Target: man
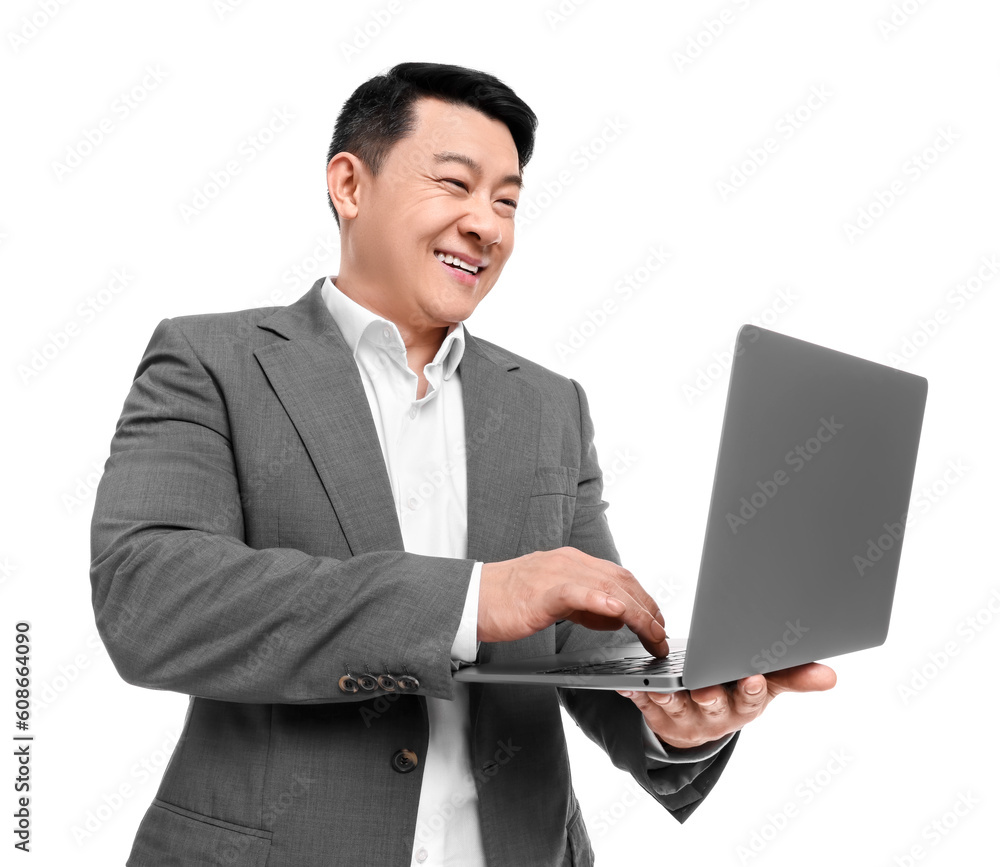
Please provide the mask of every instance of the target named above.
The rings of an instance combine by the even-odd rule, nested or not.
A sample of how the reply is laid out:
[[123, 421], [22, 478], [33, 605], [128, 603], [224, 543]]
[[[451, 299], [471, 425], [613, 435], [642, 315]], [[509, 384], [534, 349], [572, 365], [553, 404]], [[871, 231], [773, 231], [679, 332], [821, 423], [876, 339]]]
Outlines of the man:
[[537, 864], [592, 864], [593, 854], [572, 786], [557, 699], [591, 738], [676, 818], [683, 822], [721, 775], [740, 730], [777, 692], [831, 687], [832, 671], [816, 665], [677, 696], [622, 696], [614, 692], [455, 684], [451, 673], [464, 662], [545, 654], [640, 639], [652, 654], [667, 653], [662, 614], [634, 577], [620, 565], [607, 525], [587, 400], [577, 384], [469, 334], [463, 324], [495, 283], [513, 248], [514, 212], [533, 142], [535, 115], [508, 87], [486, 73], [438, 64], [403, 64], [357, 88], [339, 115], [328, 159], [328, 195], [341, 232], [341, 268], [290, 307], [164, 320], [153, 335], [123, 410], [94, 508], [92, 581], [96, 621], [117, 669], [128, 682], [192, 696], [182, 736], [137, 836], [128, 865]]

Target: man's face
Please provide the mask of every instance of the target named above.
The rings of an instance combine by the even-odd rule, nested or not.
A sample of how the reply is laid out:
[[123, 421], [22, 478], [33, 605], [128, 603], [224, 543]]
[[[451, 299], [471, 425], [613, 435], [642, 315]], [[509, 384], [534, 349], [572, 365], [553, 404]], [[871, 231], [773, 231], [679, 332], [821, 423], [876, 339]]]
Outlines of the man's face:
[[[514, 213], [520, 190], [517, 150], [507, 126], [467, 106], [458, 106], [433, 98], [421, 98], [414, 104], [415, 130], [391, 148], [377, 177], [363, 168], [357, 201], [357, 213], [344, 236], [344, 258], [337, 285], [355, 291], [357, 298], [410, 333], [425, 332], [465, 320], [494, 285], [513, 248]], [[475, 274], [460, 266], [441, 261], [441, 255], [458, 256], [476, 269]]]

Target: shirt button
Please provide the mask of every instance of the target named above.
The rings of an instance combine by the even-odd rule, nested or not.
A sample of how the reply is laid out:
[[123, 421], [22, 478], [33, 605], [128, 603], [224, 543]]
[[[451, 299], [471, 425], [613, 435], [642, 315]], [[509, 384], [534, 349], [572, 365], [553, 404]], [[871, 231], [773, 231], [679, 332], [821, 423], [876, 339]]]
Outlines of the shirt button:
[[387, 341], [391, 336], [391, 331], [389, 327], [384, 327], [383, 332], [383, 336]]
[[422, 863], [427, 860], [428, 854], [426, 850], [422, 848], [417, 851], [416, 856], [416, 862]]
[[410, 510], [416, 510], [418, 506], [418, 500], [414, 497], [412, 497], [407, 500], [407, 505]]
[[416, 416], [418, 411], [416, 407], [414, 405], [409, 411], [409, 415], [410, 419], [415, 419]]

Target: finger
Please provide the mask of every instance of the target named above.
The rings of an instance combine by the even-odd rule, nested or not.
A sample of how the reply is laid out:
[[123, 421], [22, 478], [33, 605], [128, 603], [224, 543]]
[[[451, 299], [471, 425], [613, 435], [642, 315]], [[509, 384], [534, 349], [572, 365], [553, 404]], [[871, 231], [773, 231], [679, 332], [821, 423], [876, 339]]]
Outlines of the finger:
[[800, 692], [823, 691], [833, 688], [837, 681], [837, 676], [833, 669], [828, 666], [818, 663], [808, 663], [765, 675], [770, 693], [776, 695], [785, 692]]
[[[651, 618], [657, 621], [661, 627], [665, 627], [665, 620], [656, 601], [642, 586], [630, 571], [610, 561], [597, 558], [575, 549], [565, 549], [570, 555], [581, 558], [587, 572], [576, 571], [578, 576], [585, 579], [591, 576], [605, 583], [604, 589], [611, 595], [621, 598], [628, 605], [628, 598], [647, 612]], [[606, 583], [612, 581], [620, 591]]]
[[578, 611], [566, 618], [587, 628], [597, 631], [613, 631], [621, 629], [623, 623], [619, 619], [608, 616], [603, 616], [590, 612], [582, 611]]
[[741, 680], [730, 693], [732, 707], [738, 714], [752, 716], [758, 715], [765, 705], [769, 697], [766, 678], [761, 675], [754, 675]]
[[596, 586], [610, 596], [620, 600], [626, 607], [621, 619], [639, 638], [648, 652], [655, 656], [667, 655], [668, 648], [659, 646], [666, 638], [664, 617], [653, 597], [645, 591], [630, 571], [612, 562], [591, 556], [574, 548], [563, 548], [558, 553], [570, 558], [574, 564], [573, 573], [576, 582], [583, 585]]
[[[620, 618], [637, 636], [647, 651], [654, 656], [666, 656], [669, 652], [665, 630], [663, 626], [663, 616], [653, 601], [651, 610], [613, 581], [602, 580], [601, 587], [608, 595], [622, 603], [626, 607]], [[634, 586], [641, 589], [636, 581]]]
[[623, 695], [632, 699], [633, 703], [646, 715], [655, 718], [658, 713], [666, 714], [675, 719], [680, 718], [687, 712], [688, 708], [684, 691], [673, 693], [664, 693], [641, 691], [618, 691]]
[[656, 600], [646, 591], [631, 572], [621, 567], [617, 567], [610, 572], [613, 580], [617, 582], [623, 591], [651, 616], [661, 627], [665, 627], [665, 620]]
[[669, 652], [663, 627], [629, 597], [628, 602], [601, 589], [576, 583], [566, 582], [550, 589], [546, 596], [546, 611], [552, 622], [562, 618], [577, 621], [576, 612], [588, 612], [604, 617], [610, 617], [626, 624], [637, 636], [649, 653], [655, 656], [664, 656]]
[[683, 717], [690, 711], [689, 694], [684, 690], [672, 693], [666, 693], [654, 692], [646, 693], [651, 703], [661, 711], [675, 719]]
[[704, 714], [708, 716], [718, 716], [730, 711], [729, 694], [720, 684], [690, 691], [691, 702]]

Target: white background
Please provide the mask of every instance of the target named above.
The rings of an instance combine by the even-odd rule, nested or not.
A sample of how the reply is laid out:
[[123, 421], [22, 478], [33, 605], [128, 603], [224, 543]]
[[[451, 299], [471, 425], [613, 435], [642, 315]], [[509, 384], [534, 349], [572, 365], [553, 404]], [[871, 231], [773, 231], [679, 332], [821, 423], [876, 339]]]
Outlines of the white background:
[[[993, 741], [1000, 585], [992, 551], [996, 512], [997, 274], [981, 265], [998, 255], [998, 6], [985, 0], [807, 3], [779, 0], [755, 2], [482, 4], [397, 0], [362, 5], [314, 2], [172, 3], [68, 2], [49, 16], [42, 1], [15, 0], [0, 15], [4, 131], [0, 167], [0, 265], [7, 304], [3, 372], [6, 440], [0, 557], [2, 629], [30, 620], [34, 647], [34, 864], [121, 865], [182, 723], [186, 697], [137, 689], [120, 680], [97, 639], [90, 601], [88, 532], [96, 484], [136, 365], [157, 322], [167, 316], [290, 303], [336, 266], [336, 229], [325, 202], [324, 165], [333, 120], [357, 84], [403, 59], [453, 62], [489, 70], [509, 83], [541, 117], [535, 157], [527, 168], [516, 252], [498, 286], [469, 323], [470, 330], [581, 381], [590, 398], [608, 483], [609, 517], [624, 562], [660, 600], [671, 634], [684, 634], [689, 621], [735, 333], [746, 321], [918, 373], [929, 379], [929, 395], [892, 627], [885, 646], [833, 661], [840, 683], [828, 694], [781, 697], [747, 730], [715, 791], [681, 827], [566, 720], [576, 786], [601, 864], [902, 864], [917, 845], [926, 864], [982, 863], [995, 855], [997, 755]], [[614, 288], [660, 244], [670, 261], [627, 299]], [[9, 636], [4, 723], [11, 733], [13, 642]], [[267, 143], [251, 141], [277, 112], [292, 117]], [[220, 193], [208, 184], [231, 158], [241, 168]], [[13, 806], [11, 759], [4, 763], [2, 813]], [[199, 191], [211, 195], [192, 218], [181, 213]], [[908, 697], [900, 692], [925, 665], [928, 679]], [[610, 299], [616, 305], [598, 326], [589, 314]], [[958, 283], [973, 287], [961, 310], [953, 299]], [[106, 290], [116, 270], [129, 276], [117, 293]], [[904, 192], [878, 210], [895, 181]], [[867, 229], [848, 231], [868, 211]]]

